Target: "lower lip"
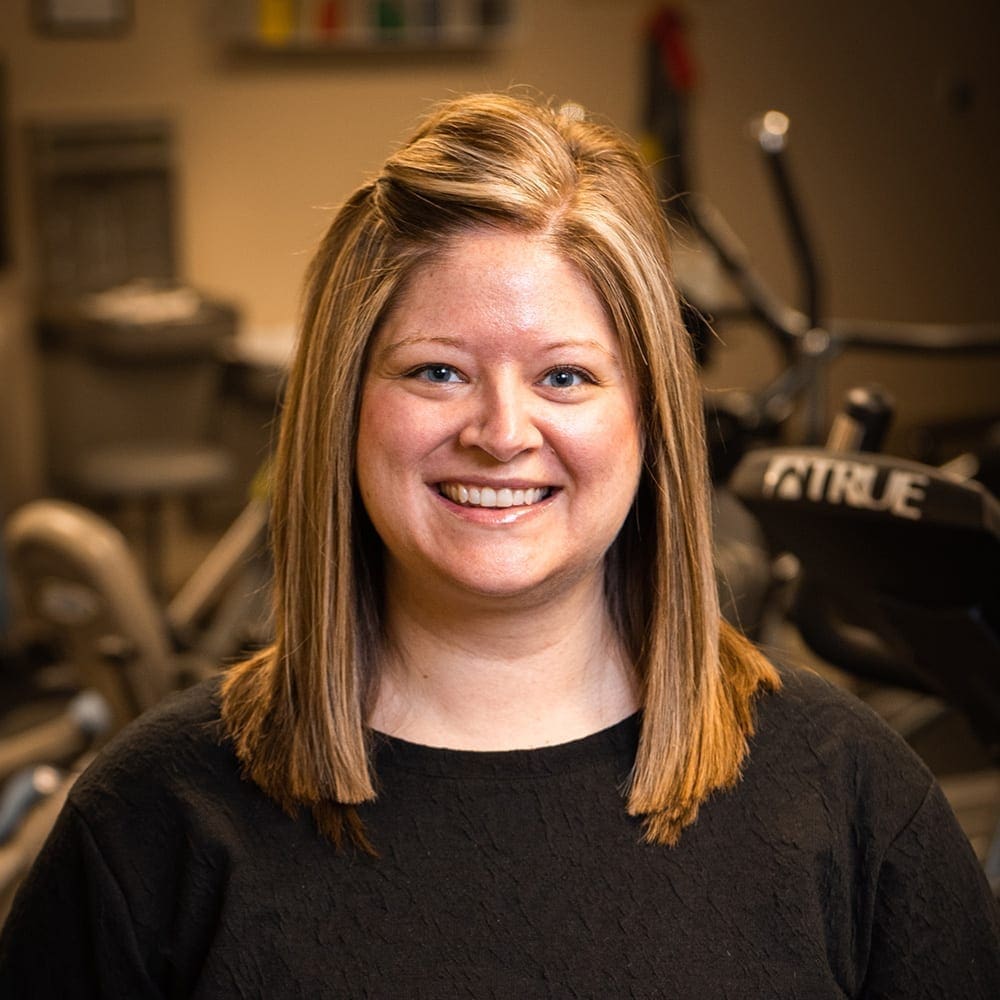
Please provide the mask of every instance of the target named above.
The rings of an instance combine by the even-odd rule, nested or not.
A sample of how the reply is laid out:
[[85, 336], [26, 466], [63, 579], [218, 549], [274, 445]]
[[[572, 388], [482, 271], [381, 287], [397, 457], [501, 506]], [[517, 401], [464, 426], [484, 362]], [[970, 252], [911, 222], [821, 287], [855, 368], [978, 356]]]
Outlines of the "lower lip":
[[458, 504], [442, 494], [435, 488], [431, 486], [431, 492], [450, 514], [464, 521], [487, 526], [502, 526], [521, 522], [547, 509], [558, 495], [559, 491], [554, 489], [542, 500], [534, 504], [514, 507], [482, 507]]

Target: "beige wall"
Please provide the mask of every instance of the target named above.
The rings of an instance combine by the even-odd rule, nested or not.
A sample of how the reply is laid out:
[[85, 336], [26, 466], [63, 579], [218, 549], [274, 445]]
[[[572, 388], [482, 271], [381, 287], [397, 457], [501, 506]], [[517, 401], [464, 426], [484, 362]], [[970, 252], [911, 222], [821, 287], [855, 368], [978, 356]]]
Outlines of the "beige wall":
[[[0, 53], [7, 64], [12, 134], [10, 169], [17, 263], [0, 278], [0, 378], [19, 380], [18, 393], [0, 393], [0, 460], [7, 503], [39, 489], [36, 422], [31, 402], [32, 366], [25, 316], [32, 289], [31, 244], [20, 127], [26, 120], [166, 114], [176, 123], [178, 160], [178, 225], [182, 274], [196, 286], [240, 303], [247, 328], [265, 330], [293, 324], [302, 272], [329, 209], [378, 164], [428, 101], [452, 92], [520, 84], [579, 101], [633, 131], [638, 125], [643, 87], [639, 24], [653, 4], [636, 0], [523, 0], [520, 34], [506, 49], [480, 54], [315, 57], [235, 56], [211, 35], [208, 3], [197, 0], [136, 0], [134, 28], [120, 40], [55, 40], [32, 33], [27, 2], [0, 3]], [[991, 2], [970, 0], [688, 0], [691, 40], [699, 70], [694, 139], [698, 182], [718, 201], [782, 292], [794, 288], [762, 171], [741, 130], [749, 116], [775, 104], [791, 114], [798, 179], [824, 258], [832, 310], [841, 313], [924, 319], [982, 319], [999, 317], [993, 246], [998, 229], [996, 123], [1000, 118]], [[996, 364], [947, 370], [956, 409], [994, 390], [1000, 379]], [[733, 345], [732, 360], [712, 375], [717, 382], [753, 381], [761, 350], [751, 342]], [[924, 404], [942, 379], [923, 363], [905, 375], [910, 394]], [[950, 112], [941, 94], [961, 79], [976, 87], [977, 99], [965, 113]]]
[[[329, 216], [327, 210], [374, 170], [428, 102], [453, 92], [528, 83], [547, 93], [570, 95], [630, 127], [637, 111], [637, 22], [647, 4], [633, 0], [551, 0], [523, 4], [525, 15], [517, 40], [501, 51], [437, 56], [431, 53], [323, 56], [239, 55], [229, 51], [210, 31], [209, 3], [192, 0], [137, 0], [134, 30], [120, 41], [56, 41], [32, 34], [27, 24], [28, 3], [3, 4], [0, 29], [7, 55], [15, 119], [164, 114], [176, 122], [179, 181], [178, 221], [184, 275], [197, 285], [241, 302], [250, 326], [267, 326], [292, 321], [305, 260]], [[21, 245], [29, 243], [23, 209], [19, 208]]]
[[[741, 129], [749, 117], [773, 106], [792, 117], [789, 157], [822, 264], [828, 312], [838, 316], [925, 321], [1000, 321], [1000, 283], [997, 279], [1000, 202], [1000, 75], [997, 65], [1000, 6], [991, 0], [704, 0], [688, 4], [701, 74], [695, 112], [699, 180], [747, 243], [758, 264], [786, 297], [796, 293], [786, 245], [775, 225], [774, 204], [765, 171]], [[834, 364], [830, 395], [836, 400], [850, 384], [874, 378], [893, 388], [900, 405], [892, 447], [907, 447], [906, 429], [920, 422], [1000, 410], [1000, 359], [955, 360], [854, 354]], [[733, 337], [729, 359], [711, 379], [720, 384], [738, 383], [760, 352], [760, 342]], [[949, 97], [965, 87], [971, 92], [971, 104], [960, 111]]]

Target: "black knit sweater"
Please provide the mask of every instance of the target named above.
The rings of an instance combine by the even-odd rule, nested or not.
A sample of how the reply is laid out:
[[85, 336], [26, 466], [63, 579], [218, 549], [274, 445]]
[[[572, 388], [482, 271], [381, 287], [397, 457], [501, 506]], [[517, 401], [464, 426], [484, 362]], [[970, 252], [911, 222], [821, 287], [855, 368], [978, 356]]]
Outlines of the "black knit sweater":
[[0, 996], [144, 998], [490, 997], [868, 998], [991, 998], [1000, 997], [1000, 917], [971, 850], [932, 778], [901, 742], [860, 704], [811, 675], [790, 674], [781, 693], [761, 698], [757, 731], [743, 779], [733, 791], [714, 795], [674, 849], [642, 844], [640, 824], [626, 815], [621, 790], [636, 754], [637, 717], [579, 741], [540, 750], [485, 753], [432, 749], [385, 737], [377, 751], [378, 801], [360, 812], [380, 857], [337, 852], [317, 835], [307, 812], [292, 820], [241, 775], [231, 748], [219, 733], [216, 681], [177, 696], [126, 730], [77, 783], [50, 841], [19, 896], [0, 942]]

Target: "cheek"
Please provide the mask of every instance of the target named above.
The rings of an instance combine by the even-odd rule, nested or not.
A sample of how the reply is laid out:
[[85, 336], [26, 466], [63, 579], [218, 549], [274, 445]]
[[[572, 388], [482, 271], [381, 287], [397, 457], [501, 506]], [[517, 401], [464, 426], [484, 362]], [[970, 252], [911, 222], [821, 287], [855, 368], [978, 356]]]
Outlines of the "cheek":
[[397, 425], [385, 410], [366, 398], [361, 408], [355, 459], [355, 478], [359, 499], [380, 538], [385, 542], [385, 531], [391, 527], [393, 510], [398, 496], [393, 484], [399, 481], [398, 470], [402, 461], [398, 451], [400, 443], [395, 429]]
[[642, 457], [642, 440], [634, 411], [630, 406], [623, 405], [605, 409], [589, 418], [584, 424], [569, 424], [563, 427], [561, 436], [579, 473], [590, 481], [605, 482], [613, 490], [634, 491], [640, 473]]
[[392, 439], [392, 430], [395, 424], [384, 403], [383, 394], [366, 389], [360, 409], [355, 461], [356, 475], [362, 499], [371, 514], [371, 502], [381, 481], [385, 478], [385, 466], [392, 463], [396, 446]]
[[376, 385], [366, 390], [361, 405], [356, 456], [357, 475], [363, 498], [367, 501], [372, 488], [378, 485], [385, 486], [390, 479], [398, 484], [400, 474], [415, 471], [418, 460], [433, 447], [435, 436], [440, 437], [440, 418], [426, 412], [403, 393], [393, 392], [393, 388]]
[[631, 395], [618, 407], [613, 419], [608, 420], [606, 434], [612, 449], [618, 453], [619, 465], [634, 470], [634, 479], [638, 479], [645, 447], [640, 415], [638, 408]]

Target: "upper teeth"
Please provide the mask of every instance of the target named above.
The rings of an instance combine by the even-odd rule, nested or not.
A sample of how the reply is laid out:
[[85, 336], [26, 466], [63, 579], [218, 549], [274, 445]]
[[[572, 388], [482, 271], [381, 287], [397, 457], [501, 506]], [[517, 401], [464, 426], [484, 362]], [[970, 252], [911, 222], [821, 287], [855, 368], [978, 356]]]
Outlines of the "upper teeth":
[[523, 506], [538, 503], [548, 495], [549, 490], [545, 488], [514, 489], [468, 486], [452, 483], [442, 483], [439, 490], [447, 497], [458, 504], [491, 508], [503, 508], [515, 506]]

